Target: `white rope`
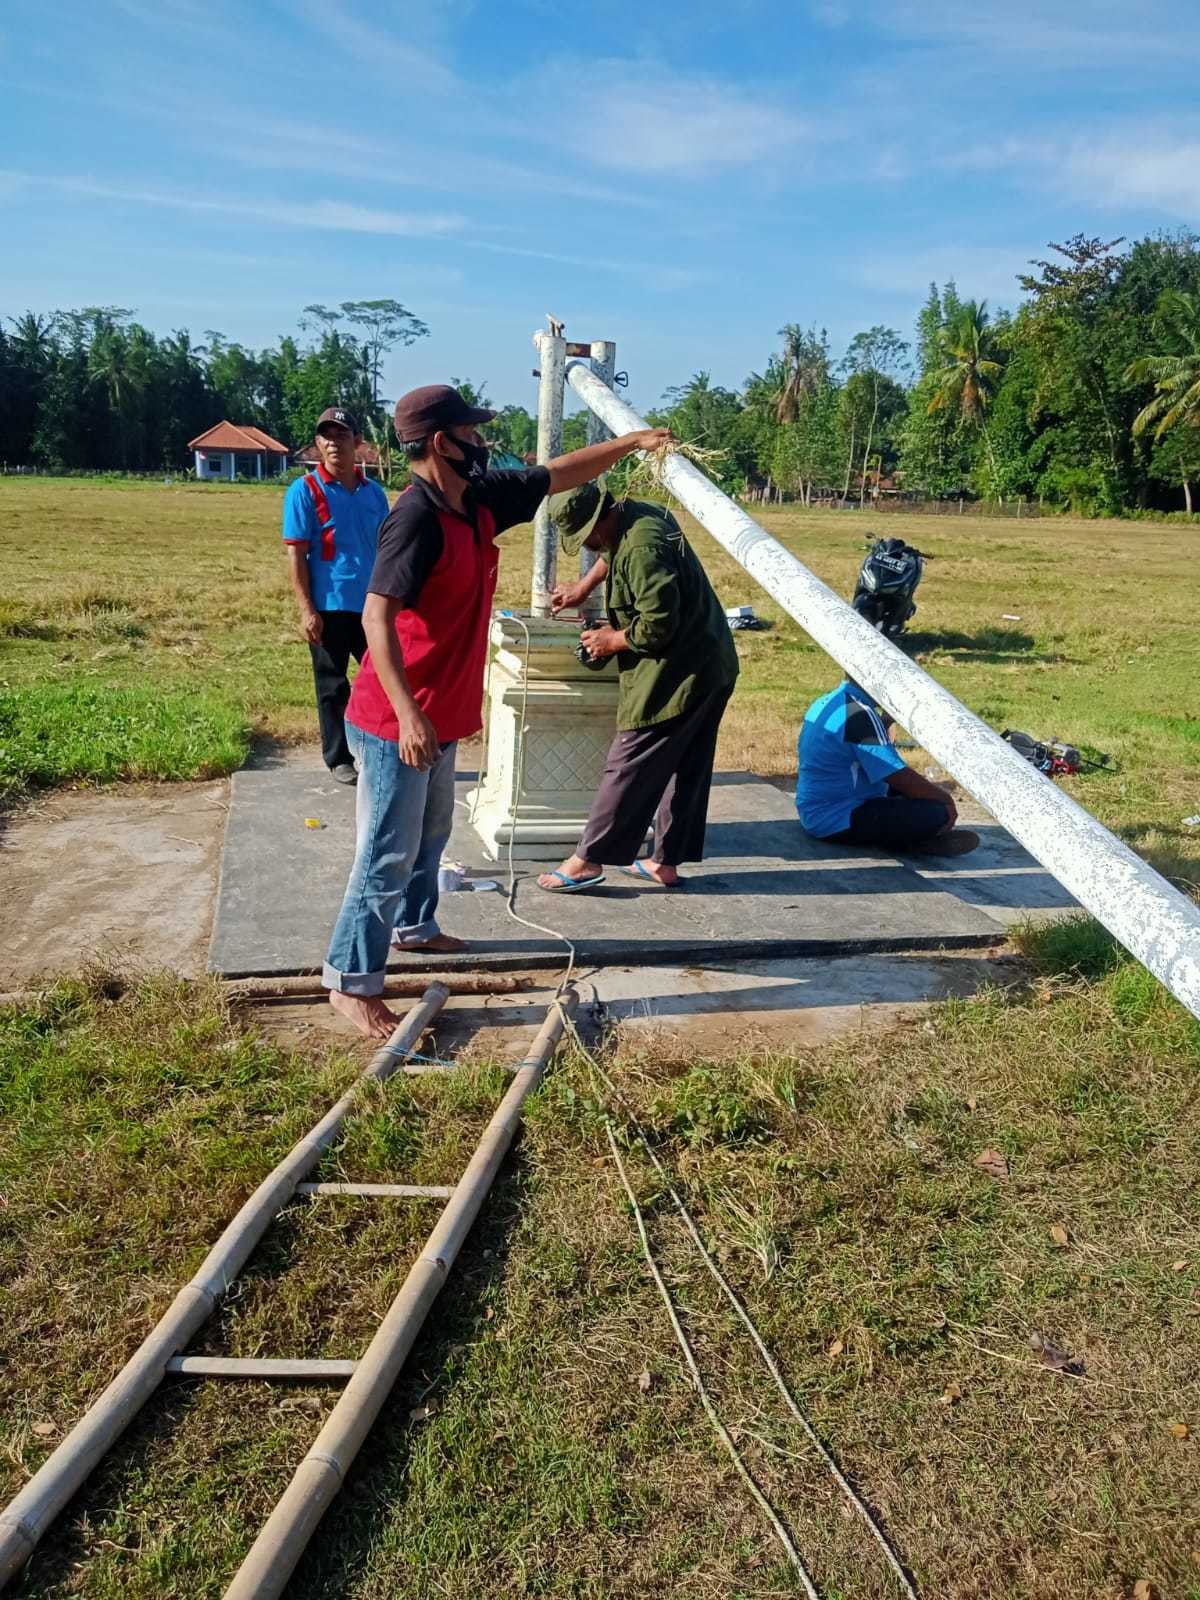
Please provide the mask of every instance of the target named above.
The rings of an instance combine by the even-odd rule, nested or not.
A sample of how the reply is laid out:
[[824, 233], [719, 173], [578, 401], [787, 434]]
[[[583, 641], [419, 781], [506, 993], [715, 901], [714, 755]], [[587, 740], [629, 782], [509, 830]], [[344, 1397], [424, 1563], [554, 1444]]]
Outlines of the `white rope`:
[[687, 1207], [633, 1112], [615, 1084], [583, 1042], [573, 1022], [569, 1027], [577, 1046], [607, 1090], [621, 1106], [633, 1131], [671, 1197], [694, 1244], [712, 1275], [748, 1332], [787, 1407], [847, 1499], [857, 1512], [880, 1547], [907, 1600], [918, 1600], [916, 1590], [870, 1509], [854, 1489], [829, 1450], [799, 1407], [774, 1358], [749, 1313], [707, 1248]]
[[808, 1600], [821, 1599], [788, 1531], [747, 1468], [732, 1438], [713, 1405], [703, 1381], [691, 1347], [650, 1246], [642, 1212], [630, 1183], [614, 1134], [611, 1121], [606, 1120], [606, 1131], [614, 1160], [637, 1224], [644, 1255], [663, 1301], [698, 1395], [711, 1424], [724, 1445], [736, 1469], [769, 1522], [799, 1577]]
[[[572, 1018], [566, 1024], [581, 1054], [626, 1115], [632, 1129], [670, 1195], [699, 1254], [746, 1329], [791, 1414], [817, 1452], [832, 1477], [865, 1524], [882, 1551], [907, 1600], [918, 1600], [917, 1592], [873, 1514], [848, 1481], [837, 1462], [798, 1405], [775, 1360], [745, 1306], [709, 1252], [688, 1209], [627, 1101], [582, 1039]], [[812, 1600], [819, 1600], [793, 1543], [739, 1458], [735, 1446], [711, 1405], [664, 1284], [651, 1253], [640, 1210], [631, 1189], [614, 1140], [611, 1123], [606, 1118], [606, 1129], [619, 1173], [633, 1207], [646, 1256], [691, 1369], [704, 1406], [744, 1478], [787, 1549]], [[571, 978], [578, 960], [575, 944], [558, 931], [520, 916], [515, 909], [516, 877], [513, 849], [516, 819], [514, 815], [507, 846], [508, 885], [505, 910], [516, 923], [549, 936], [566, 946], [570, 956], [555, 994], [560, 997]], [[515, 792], [518, 805], [523, 785], [531, 635], [525, 620], [512, 613], [504, 613], [506, 619], [516, 622], [524, 634], [524, 667], [516, 756]]]

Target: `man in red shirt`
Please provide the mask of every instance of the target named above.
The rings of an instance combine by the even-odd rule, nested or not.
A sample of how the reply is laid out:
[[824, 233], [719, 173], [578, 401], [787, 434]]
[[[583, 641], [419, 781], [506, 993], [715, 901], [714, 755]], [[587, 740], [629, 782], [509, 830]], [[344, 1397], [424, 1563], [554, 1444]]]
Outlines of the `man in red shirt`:
[[653, 450], [670, 437], [669, 430], [651, 429], [586, 447], [542, 466], [519, 471], [487, 471], [488, 446], [477, 430], [496, 413], [469, 405], [454, 388], [439, 385], [413, 390], [396, 404], [395, 431], [410, 460], [412, 480], [384, 522], [362, 617], [368, 650], [345, 712], [348, 743], [358, 765], [356, 857], [322, 974], [333, 1008], [370, 1037], [387, 1037], [398, 1020], [381, 998], [389, 947], [450, 953], [465, 946], [441, 932], [436, 919], [438, 870], [453, 818], [456, 741], [479, 732], [488, 635], [499, 560], [497, 535], [532, 518], [542, 498], [596, 478], [635, 450]]

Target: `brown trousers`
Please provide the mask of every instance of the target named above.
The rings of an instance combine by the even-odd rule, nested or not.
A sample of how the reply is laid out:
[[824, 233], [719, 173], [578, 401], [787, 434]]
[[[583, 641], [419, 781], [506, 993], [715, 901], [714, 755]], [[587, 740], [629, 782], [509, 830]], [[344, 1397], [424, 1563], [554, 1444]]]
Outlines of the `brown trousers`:
[[680, 715], [649, 727], [617, 732], [610, 747], [604, 772], [577, 853], [583, 859], [602, 864], [627, 865], [637, 857], [652, 818], [654, 822], [653, 860], [669, 867], [703, 859], [707, 811], [719, 726], [733, 689], [730, 685], [699, 698]]

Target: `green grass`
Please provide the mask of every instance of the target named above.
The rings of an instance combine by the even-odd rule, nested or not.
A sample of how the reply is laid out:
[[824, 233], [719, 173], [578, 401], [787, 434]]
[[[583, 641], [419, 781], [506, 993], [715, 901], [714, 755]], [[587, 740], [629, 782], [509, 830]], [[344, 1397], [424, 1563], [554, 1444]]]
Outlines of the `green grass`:
[[[1013, 726], [1113, 755], [1120, 771], [1083, 773], [1063, 787], [1144, 853], [1183, 869], [1200, 855], [1200, 837], [1181, 822], [1195, 812], [1200, 773], [1200, 714], [1193, 709], [1195, 531], [1168, 524], [938, 517], [892, 518], [782, 508], [761, 514], [765, 525], [840, 593], [850, 593], [867, 532], [881, 522], [930, 550], [914, 638], [923, 666], [994, 727]], [[0, 607], [0, 683], [17, 692], [65, 682], [104, 691], [151, 688], [155, 696], [201, 697], [253, 732], [286, 740], [316, 737], [308, 654], [297, 632], [278, 539], [279, 491], [256, 487], [29, 479], [0, 482], [0, 555], [6, 570], [6, 600]], [[793, 772], [796, 733], [806, 705], [835, 679], [838, 669], [690, 519], [689, 531], [727, 603], [752, 602], [771, 626], [767, 632], [737, 636], [743, 670], [734, 714], [726, 719], [720, 761], [769, 775]], [[526, 528], [506, 536], [498, 600], [506, 606], [527, 603], [531, 536]], [[238, 758], [222, 726], [197, 742], [197, 770], [223, 771]], [[174, 743], [166, 739], [158, 769], [164, 777], [179, 771]], [[97, 701], [98, 720], [84, 723], [86, 735], [102, 737], [105, 703]]]
[[[1046, 1594], [1127, 1600], [1143, 1576], [1164, 1599], [1200, 1600], [1200, 1394], [1194, 1353], [1200, 1317], [1198, 1026], [1090, 920], [1017, 932], [1027, 971], [1020, 987], [945, 1006], [910, 1026], [790, 1055], [752, 1048], [719, 1062], [649, 1048], [617, 1055], [619, 1082], [769, 1337], [812, 1418], [889, 1526], [924, 1595], [979, 1600]], [[526, 1133], [354, 1474], [290, 1592], [304, 1597], [747, 1597], [795, 1593], [686, 1383], [605, 1152], [603, 1100], [583, 1059], [566, 1058], [533, 1104]], [[0, 1020], [0, 1498], [19, 1485], [132, 1350], [253, 1185], [354, 1075], [349, 1054], [292, 1055], [227, 1016], [214, 992], [160, 979], [124, 995], [88, 977]], [[127, 776], [198, 777], [232, 769], [252, 736], [313, 737], [310, 669], [283, 578], [275, 490], [0, 480], [0, 789]], [[987, 720], [1113, 754], [1120, 771], [1083, 774], [1064, 787], [1186, 887], [1197, 882], [1198, 719], [1194, 712], [1193, 531], [1168, 525], [921, 518], [887, 524], [930, 551], [916, 641], [924, 666]], [[52, 1533], [16, 1593], [101, 1600], [217, 1596], [319, 1424], [328, 1393], [178, 1383], [165, 1389]], [[336, 1200], [288, 1212], [206, 1334], [205, 1346], [238, 1353], [355, 1354], [395, 1291], [429, 1223], [420, 1209]], [[785, 1421], [635, 1149], [634, 1177], [712, 1390], [831, 1598], [884, 1600], [896, 1591]], [[458, 1173], [504, 1080], [485, 1061], [456, 1076], [396, 1082], [367, 1100], [326, 1175], [442, 1183]], [[694, 539], [727, 603], [753, 602], [772, 627], [737, 639], [744, 673], [720, 760], [771, 775], [791, 772], [799, 717], [838, 669], [693, 525]], [[871, 518], [783, 509], [762, 519], [825, 580], [848, 593]], [[507, 539], [499, 603], [520, 605], [528, 588], [529, 530]], [[1084, 1360], [1080, 1380], [1046, 1371], [1030, 1347], [1035, 1332]], [[1003, 1181], [975, 1165], [984, 1149], [1007, 1157]]]
[[0, 691], [0, 797], [28, 786], [47, 787], [75, 780], [108, 781], [124, 778], [196, 779], [217, 776], [242, 765], [249, 750], [248, 728], [237, 708], [204, 691], [157, 691], [149, 688], [69, 684], [39, 684]]
[[[619, 1084], [782, 1362], [803, 1406], [884, 1521], [925, 1596], [1001, 1600], [1043, 1593], [1125, 1600], [1140, 1577], [1181, 1600], [1200, 1597], [1200, 1387], [1194, 1355], [1200, 1308], [1198, 1026], [1127, 962], [1087, 985], [1045, 955], [1029, 991], [955, 1003], [892, 1035], [789, 1054], [750, 1048], [721, 1064], [643, 1047], [608, 1058]], [[605, 1150], [602, 1097], [584, 1059], [567, 1055], [531, 1104], [526, 1131], [354, 1472], [288, 1592], [299, 1598], [497, 1600], [519, 1595], [631, 1600], [664, 1593], [760, 1600], [797, 1592], [717, 1446], [684, 1374]], [[93, 979], [60, 986], [34, 1007], [0, 1013], [0, 1282], [0, 1497], [23, 1481], [147, 1330], [240, 1201], [357, 1070], [347, 1055], [295, 1058], [226, 1016], [212, 991], [162, 978], [118, 997]], [[134, 1600], [218, 1596], [322, 1420], [329, 1391], [177, 1382], [166, 1387], [53, 1530], [15, 1593]], [[355, 1354], [396, 1289], [431, 1219], [423, 1207], [343, 1200], [297, 1205], [282, 1219], [199, 1344], [232, 1353]], [[765, 1489], [785, 1511], [825, 1594], [875, 1600], [895, 1595], [878, 1558], [799, 1439], [634, 1146], [633, 1178], [707, 1380]], [[504, 1081], [486, 1061], [453, 1076], [394, 1081], [368, 1097], [325, 1176], [443, 1182], [458, 1173]], [[1046, 1371], [1029, 1344], [1035, 1332], [1084, 1362], [1083, 1378]], [[1002, 1150], [1011, 1170], [1001, 1182], [975, 1165], [981, 1150]]]

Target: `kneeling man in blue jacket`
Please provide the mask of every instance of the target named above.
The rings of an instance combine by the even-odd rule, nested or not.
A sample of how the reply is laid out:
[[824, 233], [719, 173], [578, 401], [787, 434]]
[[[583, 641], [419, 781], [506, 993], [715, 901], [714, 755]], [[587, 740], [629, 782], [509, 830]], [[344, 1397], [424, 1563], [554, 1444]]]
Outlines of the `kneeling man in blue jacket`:
[[856, 846], [873, 846], [892, 852], [955, 856], [974, 850], [981, 843], [977, 833], [957, 827], [957, 808], [949, 790], [928, 780], [906, 764], [895, 747], [880, 709], [866, 691], [848, 679], [819, 699], [807, 711], [798, 743], [797, 811], [805, 831], [823, 841]]

